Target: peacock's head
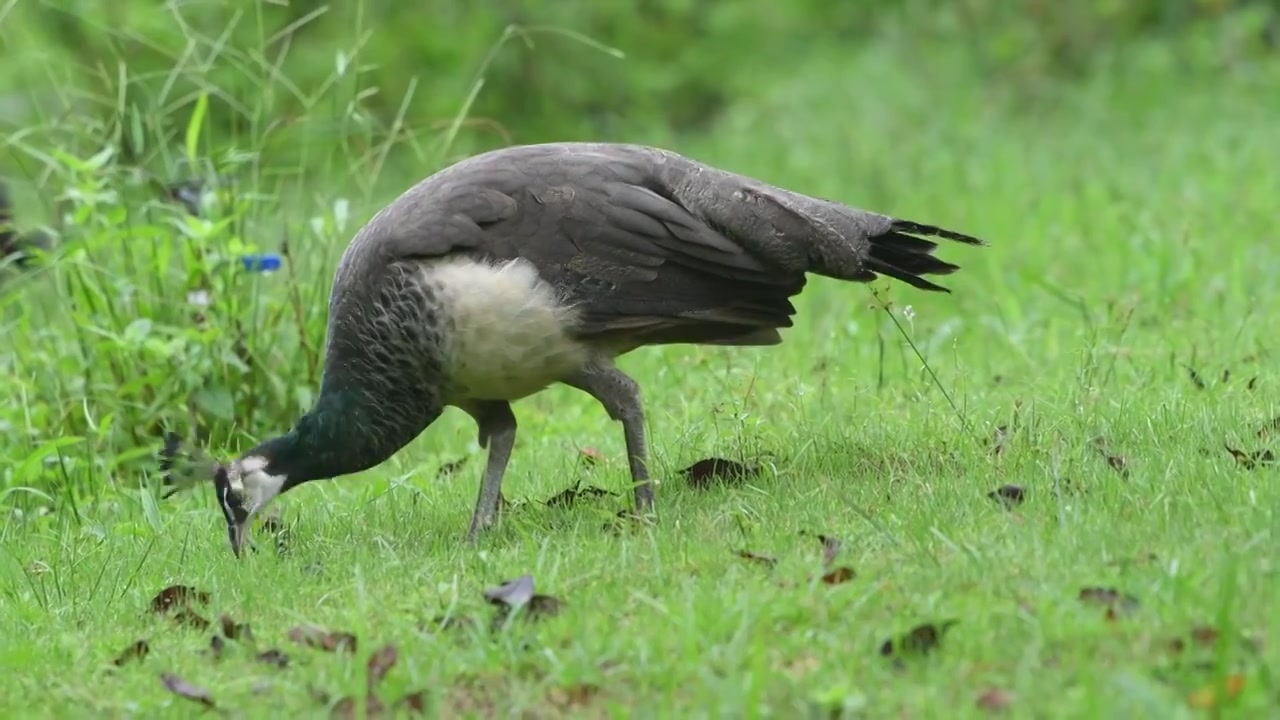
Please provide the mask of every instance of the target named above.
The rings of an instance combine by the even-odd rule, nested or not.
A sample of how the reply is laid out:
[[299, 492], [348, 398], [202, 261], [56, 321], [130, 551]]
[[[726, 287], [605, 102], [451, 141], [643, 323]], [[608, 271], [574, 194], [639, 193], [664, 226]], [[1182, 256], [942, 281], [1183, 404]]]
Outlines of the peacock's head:
[[239, 557], [249, 537], [249, 525], [253, 518], [283, 491], [287, 478], [285, 474], [272, 472], [270, 460], [266, 456], [251, 453], [239, 459], [217, 467], [214, 474], [215, 493], [227, 524], [228, 536], [234, 554]]
[[176, 434], [171, 433], [166, 436], [160, 465], [165, 485], [171, 488], [164, 497], [168, 497], [213, 479], [216, 497], [227, 524], [228, 537], [233, 551], [239, 558], [248, 539], [249, 522], [286, 488], [286, 474], [274, 470], [269, 455], [259, 448], [238, 459], [221, 463], [199, 449], [188, 452], [180, 451], [180, 440]]

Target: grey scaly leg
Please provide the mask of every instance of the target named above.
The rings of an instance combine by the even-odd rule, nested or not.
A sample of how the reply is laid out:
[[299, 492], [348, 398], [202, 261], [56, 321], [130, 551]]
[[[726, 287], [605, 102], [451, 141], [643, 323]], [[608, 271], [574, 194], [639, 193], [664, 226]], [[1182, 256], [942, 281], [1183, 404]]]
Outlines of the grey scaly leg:
[[622, 423], [631, 474], [634, 485], [634, 495], [637, 514], [643, 514], [652, 510], [654, 506], [654, 493], [647, 469], [647, 445], [644, 424], [643, 408], [638, 383], [613, 365], [593, 365], [579, 371], [561, 382], [587, 393], [601, 403], [611, 419]]
[[514, 445], [517, 428], [517, 423], [509, 403], [505, 401], [480, 401], [463, 408], [477, 421], [480, 446], [488, 448], [488, 456], [475, 508], [466, 539], [474, 544], [482, 530], [491, 526], [497, 514], [501, 497], [501, 485]]

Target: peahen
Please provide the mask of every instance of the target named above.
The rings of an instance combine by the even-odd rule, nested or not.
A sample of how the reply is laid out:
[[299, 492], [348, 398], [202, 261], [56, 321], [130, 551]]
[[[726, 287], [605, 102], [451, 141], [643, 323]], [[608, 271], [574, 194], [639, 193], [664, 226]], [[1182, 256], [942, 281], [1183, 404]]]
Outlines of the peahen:
[[792, 326], [792, 298], [804, 288], [808, 273], [861, 283], [886, 275], [925, 290], [949, 292], [922, 276], [952, 273], [959, 267], [935, 258], [933, 236], [978, 246], [986, 243], [974, 237], [795, 193], [664, 150], [630, 144], [554, 143], [504, 148], [462, 160], [409, 188], [359, 229], [337, 267], [329, 303], [327, 346], [319, 397], [287, 433], [262, 441], [237, 459], [210, 466], [234, 553], [240, 555], [250, 520], [277, 496], [310, 481], [353, 474], [377, 466], [410, 442], [452, 405], [472, 415], [488, 457], [466, 539], [473, 541], [494, 519], [518, 427], [510, 403], [559, 382], [592, 395], [623, 430], [637, 512], [653, 510], [641, 398], [637, 383], [614, 365], [615, 358], [643, 346], [678, 343], [760, 347], [781, 342], [779, 329]]

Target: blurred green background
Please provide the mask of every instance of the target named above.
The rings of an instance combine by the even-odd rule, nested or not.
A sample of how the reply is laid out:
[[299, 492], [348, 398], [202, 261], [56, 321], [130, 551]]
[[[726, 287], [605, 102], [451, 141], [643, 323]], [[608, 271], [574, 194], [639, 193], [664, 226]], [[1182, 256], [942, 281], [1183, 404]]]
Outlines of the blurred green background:
[[[637, 0], [633, 2], [310, 2], [13, 0], [0, 5], [0, 174], [11, 188], [19, 226], [51, 225], [60, 235], [59, 247], [35, 270], [0, 269], [0, 458], [4, 486], [98, 493], [148, 461], [165, 426], [219, 447], [285, 427], [308, 405], [317, 382], [328, 286], [337, 257], [358, 225], [408, 185], [453, 160], [503, 144], [588, 139], [660, 144], [798, 190], [996, 237], [996, 251], [964, 263], [972, 284], [1070, 281], [1069, 269], [1098, 273], [1086, 255], [1035, 249], [1035, 271], [1017, 260], [1022, 243], [1045, 243], [1012, 218], [1035, 212], [1048, 189], [1078, 188], [1086, 196], [1140, 197], [1147, 182], [1181, 192], [1132, 159], [1172, 151], [1158, 128], [1180, 122], [1177, 168], [1216, 158], [1184, 130], [1206, 118], [1235, 118], [1205, 129], [1204, 143], [1232, 143], [1236, 134], [1276, 126], [1280, 8], [1263, 0], [886, 0], [879, 2]], [[164, 183], [217, 176], [222, 190], [204, 218], [190, 217], [156, 191]], [[271, 278], [237, 271], [238, 254], [285, 251], [287, 270]], [[1055, 232], [1044, 218], [1037, 227], [1079, 244], [1090, 223], [1061, 208]], [[1025, 203], [993, 216], [978, 197]]]

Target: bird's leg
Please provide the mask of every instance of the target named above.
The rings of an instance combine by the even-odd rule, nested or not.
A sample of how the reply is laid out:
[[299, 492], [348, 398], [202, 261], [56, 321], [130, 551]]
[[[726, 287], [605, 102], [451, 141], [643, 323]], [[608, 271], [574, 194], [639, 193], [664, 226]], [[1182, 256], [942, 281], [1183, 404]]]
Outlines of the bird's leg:
[[637, 382], [613, 365], [592, 365], [579, 371], [562, 382], [587, 393], [600, 402], [610, 417], [622, 424], [632, 480], [634, 484], [634, 497], [637, 515], [652, 511], [655, 503], [653, 487], [647, 469], [647, 446], [640, 389]]
[[463, 408], [477, 421], [480, 446], [488, 448], [488, 456], [476, 504], [467, 537], [468, 542], [474, 543], [482, 530], [487, 529], [493, 522], [498, 512], [501, 495], [501, 485], [514, 445], [517, 428], [517, 423], [509, 403], [505, 401], [480, 401]]

